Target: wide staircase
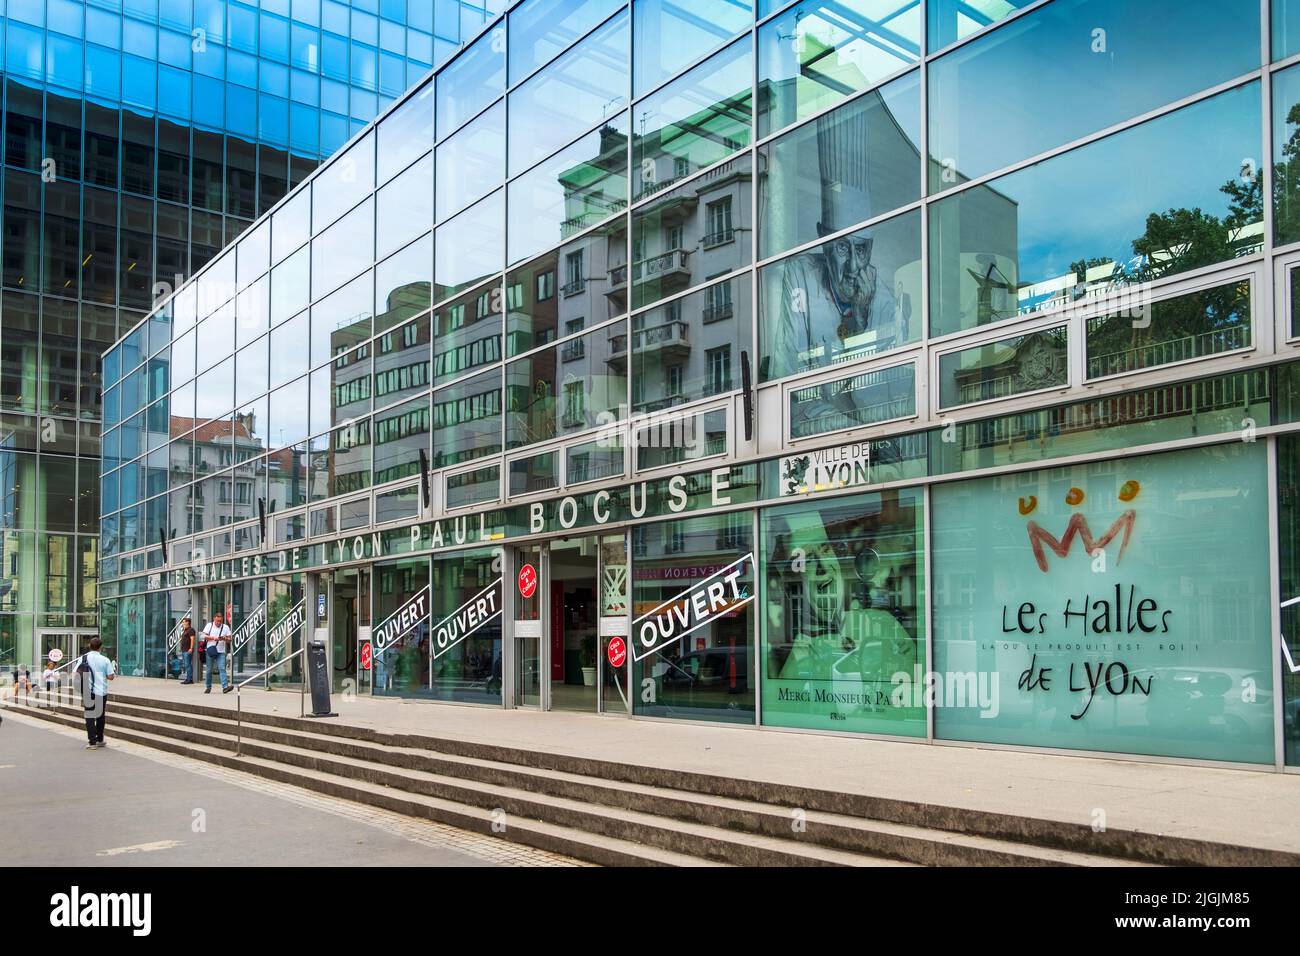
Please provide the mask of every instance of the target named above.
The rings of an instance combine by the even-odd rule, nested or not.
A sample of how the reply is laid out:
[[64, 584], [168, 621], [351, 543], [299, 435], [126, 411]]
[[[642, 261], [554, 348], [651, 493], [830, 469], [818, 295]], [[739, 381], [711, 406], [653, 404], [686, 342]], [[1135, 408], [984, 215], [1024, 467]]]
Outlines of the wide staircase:
[[[109, 739], [129, 741], [332, 796], [517, 842], [601, 865], [873, 866], [938, 865], [1106, 866], [1121, 865], [1297, 865], [1295, 854], [1113, 829], [1097, 832], [1085, 825], [761, 782], [420, 735], [389, 733], [369, 728], [262, 713], [243, 713], [239, 747], [234, 712], [219, 707], [113, 694]], [[71, 727], [84, 727], [79, 703], [70, 699], [55, 706], [28, 706], [22, 712]]]

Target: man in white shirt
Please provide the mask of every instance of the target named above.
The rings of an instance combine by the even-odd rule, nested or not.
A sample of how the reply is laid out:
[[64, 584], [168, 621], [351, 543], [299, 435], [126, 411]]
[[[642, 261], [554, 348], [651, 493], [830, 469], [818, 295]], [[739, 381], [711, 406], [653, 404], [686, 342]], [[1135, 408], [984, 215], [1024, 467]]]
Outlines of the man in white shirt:
[[226, 676], [226, 657], [229, 650], [232, 633], [224, 621], [223, 613], [218, 610], [213, 613], [211, 622], [203, 627], [202, 638], [207, 665], [205, 684], [205, 693], [210, 693], [212, 688], [212, 679], [214, 670], [218, 670], [223, 692], [228, 694], [233, 688]]
[[81, 683], [85, 720], [88, 737], [87, 749], [99, 749], [104, 747], [104, 733], [108, 687], [108, 682], [115, 679], [115, 668], [111, 660], [101, 653], [102, 641], [97, 635], [90, 640], [89, 649], [76, 669], [76, 674]]

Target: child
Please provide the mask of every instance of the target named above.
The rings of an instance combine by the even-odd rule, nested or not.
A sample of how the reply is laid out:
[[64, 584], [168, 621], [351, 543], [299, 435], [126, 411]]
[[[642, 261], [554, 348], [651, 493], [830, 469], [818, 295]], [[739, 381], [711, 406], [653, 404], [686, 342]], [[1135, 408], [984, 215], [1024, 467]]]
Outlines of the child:
[[58, 685], [58, 677], [55, 660], [47, 660], [41, 676], [41, 685], [44, 689], [48, 699], [53, 699], [55, 690]]

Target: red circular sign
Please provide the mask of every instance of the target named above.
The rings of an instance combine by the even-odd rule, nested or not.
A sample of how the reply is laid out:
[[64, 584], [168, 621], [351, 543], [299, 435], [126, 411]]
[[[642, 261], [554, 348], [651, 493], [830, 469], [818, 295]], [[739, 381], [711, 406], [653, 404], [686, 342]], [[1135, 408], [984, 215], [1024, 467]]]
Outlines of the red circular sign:
[[623, 637], [615, 636], [610, 639], [607, 649], [607, 656], [610, 664], [616, 668], [620, 667], [624, 664], [626, 657], [626, 644]]
[[360, 656], [360, 663], [363, 670], [371, 670], [372, 655], [371, 642], [367, 641], [361, 643]]
[[524, 564], [521, 568], [518, 575], [518, 588], [523, 598], [527, 599], [532, 597], [536, 591], [537, 585], [537, 573], [535, 568], [530, 564]]

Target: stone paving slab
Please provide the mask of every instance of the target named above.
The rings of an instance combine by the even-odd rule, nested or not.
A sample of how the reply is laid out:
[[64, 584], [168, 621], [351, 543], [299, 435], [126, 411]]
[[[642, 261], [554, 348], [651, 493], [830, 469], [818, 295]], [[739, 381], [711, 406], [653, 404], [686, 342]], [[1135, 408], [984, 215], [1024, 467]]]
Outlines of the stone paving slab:
[[[826, 790], [1052, 820], [1091, 827], [1102, 813], [1107, 827], [1300, 853], [1300, 775], [1160, 763], [1116, 758], [1075, 756], [919, 743], [595, 715], [479, 707], [423, 701], [361, 697], [350, 700], [336, 695], [331, 704], [340, 716], [326, 720], [390, 732], [416, 734]], [[202, 688], [143, 678], [119, 678], [112, 692], [235, 710], [235, 695], [203, 694]], [[241, 694], [245, 711], [299, 716], [298, 692], [257, 690]]]

